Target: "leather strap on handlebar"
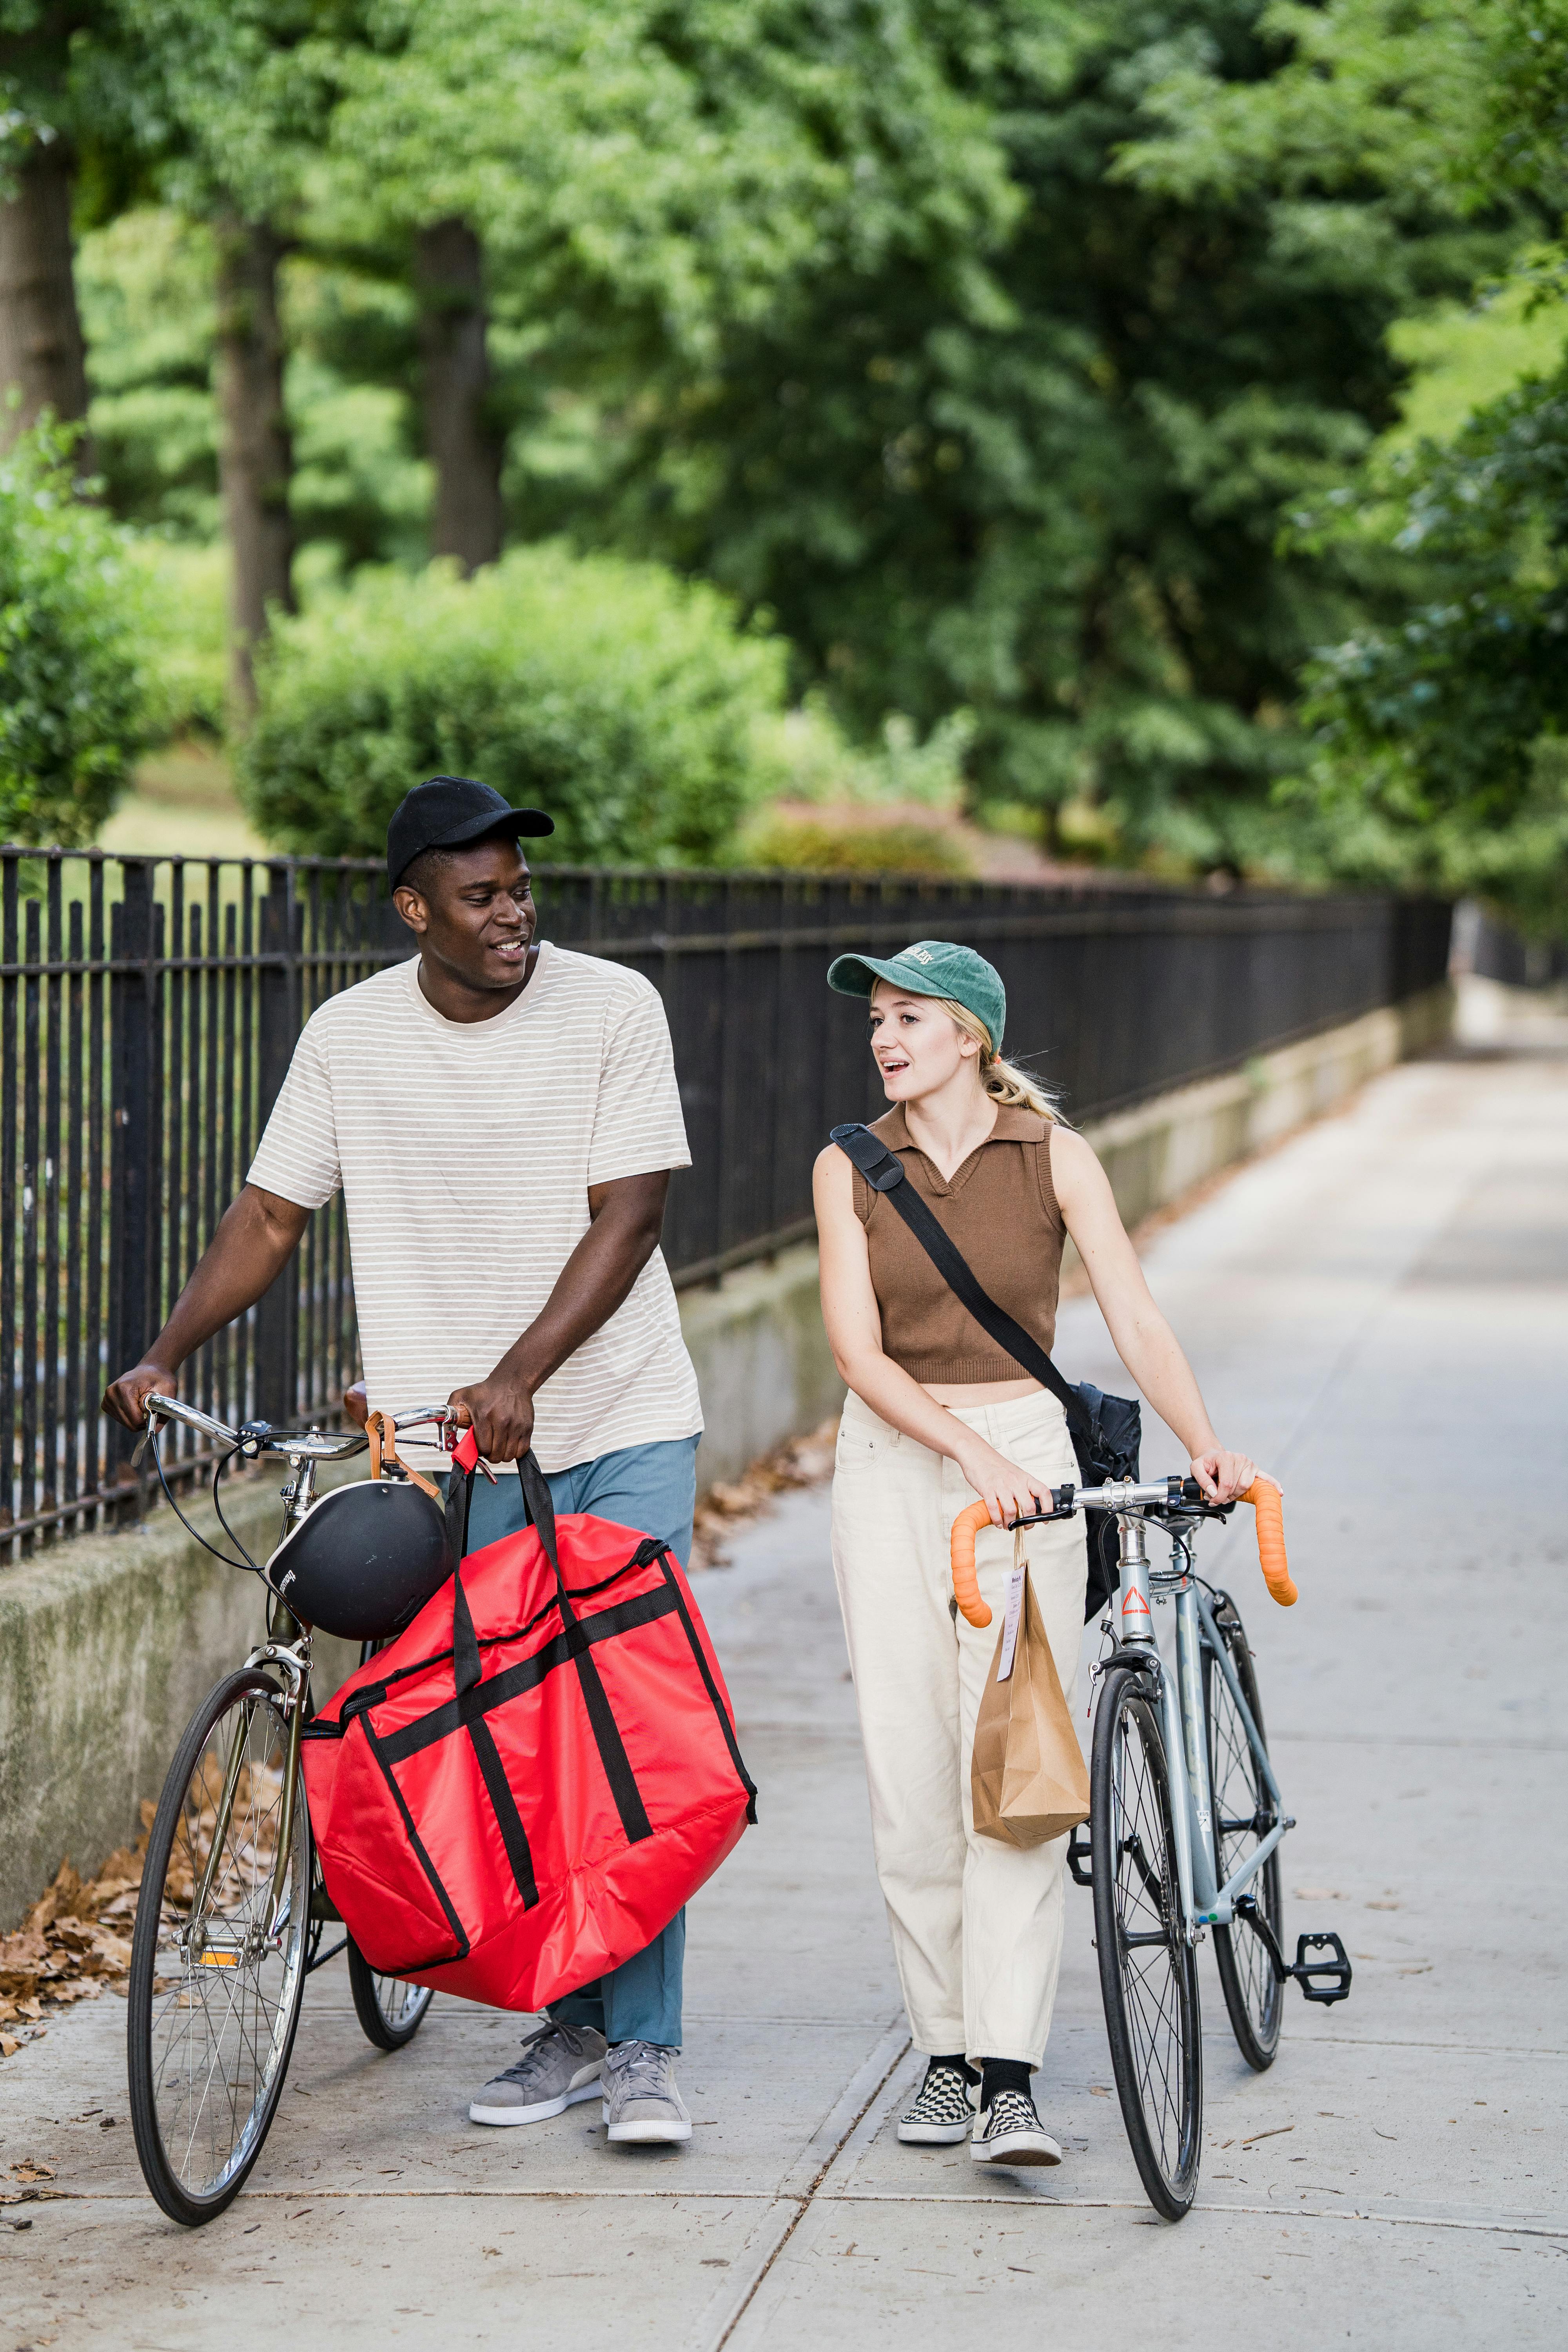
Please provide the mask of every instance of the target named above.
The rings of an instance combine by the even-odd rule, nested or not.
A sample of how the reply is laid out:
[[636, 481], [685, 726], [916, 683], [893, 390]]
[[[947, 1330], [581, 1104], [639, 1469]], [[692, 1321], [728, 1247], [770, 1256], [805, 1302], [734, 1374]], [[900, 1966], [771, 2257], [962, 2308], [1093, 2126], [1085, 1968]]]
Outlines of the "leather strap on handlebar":
[[396, 1452], [395, 1427], [392, 1419], [378, 1410], [368, 1412], [365, 1424], [370, 1444], [371, 1472], [373, 1480], [383, 1477], [384, 1467], [399, 1471], [439, 1506], [444, 1506], [444, 1496], [432, 1481], [400, 1460]]

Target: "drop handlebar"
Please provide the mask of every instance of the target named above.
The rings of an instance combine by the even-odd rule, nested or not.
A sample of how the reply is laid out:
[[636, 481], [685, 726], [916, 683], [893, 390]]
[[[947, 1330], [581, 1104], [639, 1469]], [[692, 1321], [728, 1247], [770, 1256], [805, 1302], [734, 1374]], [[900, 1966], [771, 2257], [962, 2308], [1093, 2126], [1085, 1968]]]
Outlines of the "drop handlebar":
[[[1068, 1517], [1080, 1508], [1122, 1512], [1182, 1511], [1203, 1504], [1202, 1491], [1191, 1477], [1142, 1483], [1124, 1482], [1083, 1490], [1067, 1486], [1047, 1490], [1051, 1508], [1009, 1524], [1022, 1526]], [[1285, 1547], [1280, 1489], [1270, 1480], [1259, 1475], [1238, 1499], [1254, 1506], [1260, 1567], [1270, 1595], [1281, 1606], [1291, 1606], [1298, 1598], [1298, 1590], [1289, 1575]], [[978, 1500], [959, 1515], [952, 1529], [951, 1550], [953, 1590], [958, 1605], [968, 1622], [981, 1629], [991, 1622], [992, 1612], [980, 1594], [975, 1567], [975, 1544], [980, 1529], [990, 1523], [990, 1507]]]

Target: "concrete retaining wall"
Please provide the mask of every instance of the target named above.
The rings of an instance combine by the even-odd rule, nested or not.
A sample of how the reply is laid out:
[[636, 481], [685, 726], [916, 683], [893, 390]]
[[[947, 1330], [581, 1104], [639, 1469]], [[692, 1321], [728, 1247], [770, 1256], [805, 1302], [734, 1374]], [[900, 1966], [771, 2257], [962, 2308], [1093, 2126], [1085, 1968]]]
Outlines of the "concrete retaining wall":
[[[157, 1794], [182, 1727], [202, 1696], [259, 1637], [261, 1608], [255, 1580], [213, 1562], [164, 1510], [141, 1529], [68, 1542], [0, 1575], [0, 1933], [15, 1925], [68, 1854], [86, 1873], [135, 1830], [139, 1800]], [[1447, 1034], [1452, 1003], [1446, 986], [1395, 1011], [1381, 1012], [1089, 1128], [1129, 1224], [1341, 1099], [1372, 1075]], [[682, 1324], [697, 1367], [708, 1424], [698, 1461], [701, 1486], [733, 1477], [755, 1456], [835, 1411], [843, 1391], [819, 1322], [815, 1246], [801, 1245], [681, 1299]], [[268, 1474], [236, 1492], [226, 1507], [237, 1533], [253, 1551], [275, 1539], [278, 1479]], [[331, 1689], [354, 1661], [345, 1644], [319, 1643], [320, 1688]], [[191, 1516], [210, 1535], [214, 1527], [206, 1507], [192, 1506]]]
[[1382, 1009], [1313, 1037], [1248, 1060], [1241, 1068], [1173, 1092], [1084, 1129], [1107, 1170], [1123, 1220], [1130, 1226], [1201, 1181], [1331, 1108], [1378, 1072], [1444, 1041], [1452, 1030], [1454, 1002], [1452, 985], [1446, 982], [1397, 1007]]

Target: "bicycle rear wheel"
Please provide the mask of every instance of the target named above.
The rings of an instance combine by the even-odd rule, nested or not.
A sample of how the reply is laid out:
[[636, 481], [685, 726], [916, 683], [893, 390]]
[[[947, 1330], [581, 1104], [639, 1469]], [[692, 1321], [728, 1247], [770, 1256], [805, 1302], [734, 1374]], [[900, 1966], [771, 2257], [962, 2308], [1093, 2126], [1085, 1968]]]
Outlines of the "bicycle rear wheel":
[[1151, 1680], [1136, 1666], [1112, 1666], [1104, 1678], [1095, 1720], [1091, 1758], [1090, 1845], [1097, 1952], [1113, 2074], [1134, 2160], [1152, 2204], [1168, 2221], [1183, 2219], [1195, 2194], [1201, 2147], [1201, 2027], [1195, 1957], [1182, 1917], [1175, 1866], [1169, 1778], [1158, 1710]]
[[434, 1997], [432, 1989], [374, 1971], [351, 1937], [346, 1947], [350, 1985], [356, 2014], [366, 2037], [377, 2047], [390, 2052], [405, 2046], [419, 2028]]
[[134, 1931], [128, 2004], [130, 2101], [136, 2149], [149, 2188], [164, 2212], [187, 2226], [211, 2221], [232, 2201], [261, 2151], [282, 2088], [300, 2013], [310, 1927], [310, 1840], [303, 1785], [296, 1787], [281, 1882], [276, 1876], [289, 1756], [289, 1723], [276, 1682], [258, 1669], [245, 1669], [225, 1677], [192, 1719], [168, 1772], [151, 1832]]
[[[1235, 1874], [1274, 1824], [1278, 1814], [1253, 1754], [1246, 1726], [1226, 1677], [1205, 1639], [1201, 1660], [1209, 1734], [1209, 1764], [1220, 1885]], [[1214, 1928], [1214, 1945], [1223, 1995], [1237, 2045], [1247, 2065], [1265, 2072], [1278, 2054], [1285, 1993], [1262, 1938], [1244, 1923]], [[1237, 1606], [1226, 1593], [1215, 1595], [1214, 1620], [1261, 1740], [1264, 1725], [1253, 1657]], [[1282, 1894], [1278, 1847], [1251, 1881], [1250, 1892], [1281, 1950], [1283, 1947]]]

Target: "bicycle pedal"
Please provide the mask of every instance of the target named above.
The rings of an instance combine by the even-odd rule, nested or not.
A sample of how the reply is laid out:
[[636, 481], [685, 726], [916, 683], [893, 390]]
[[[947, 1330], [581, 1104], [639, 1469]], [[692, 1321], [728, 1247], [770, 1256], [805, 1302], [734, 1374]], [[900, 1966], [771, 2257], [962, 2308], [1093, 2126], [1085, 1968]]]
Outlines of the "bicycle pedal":
[[[1353, 1973], [1341, 1937], [1332, 1931], [1318, 1933], [1303, 1933], [1299, 1936], [1295, 1965], [1288, 1972], [1297, 1980], [1307, 2001], [1330, 2005], [1349, 1996]], [[1332, 1958], [1311, 1960], [1306, 1956], [1313, 1951], [1332, 1953]]]
[[1088, 1824], [1074, 1826], [1070, 1833], [1067, 1859], [1068, 1870], [1075, 1883], [1080, 1886], [1088, 1888], [1092, 1886], [1092, 1873], [1088, 1865], [1091, 1850], [1087, 1832]]

